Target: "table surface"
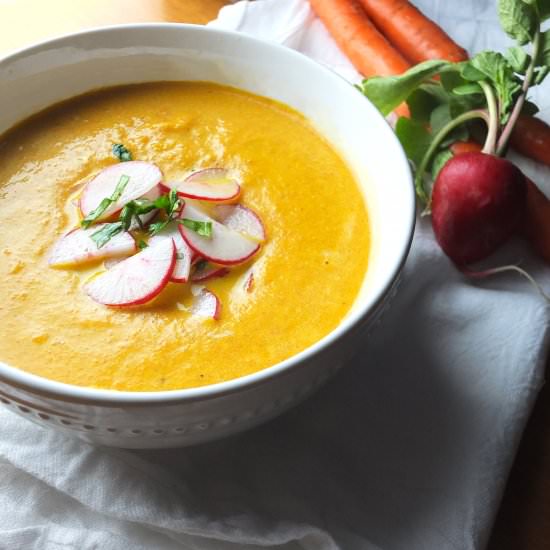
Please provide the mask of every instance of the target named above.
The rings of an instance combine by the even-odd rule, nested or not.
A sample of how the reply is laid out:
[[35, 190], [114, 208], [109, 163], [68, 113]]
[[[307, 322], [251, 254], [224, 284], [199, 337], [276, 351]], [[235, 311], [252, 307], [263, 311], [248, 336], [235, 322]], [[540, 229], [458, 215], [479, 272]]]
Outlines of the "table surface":
[[[0, 54], [52, 36], [107, 24], [153, 21], [164, 21], [204, 23], [214, 18], [227, 0], [47, 0], [0, 0], [0, 19], [3, 31], [0, 35]], [[496, 521], [488, 550], [548, 550], [550, 537], [550, 388], [546, 387], [541, 393], [523, 438]]]

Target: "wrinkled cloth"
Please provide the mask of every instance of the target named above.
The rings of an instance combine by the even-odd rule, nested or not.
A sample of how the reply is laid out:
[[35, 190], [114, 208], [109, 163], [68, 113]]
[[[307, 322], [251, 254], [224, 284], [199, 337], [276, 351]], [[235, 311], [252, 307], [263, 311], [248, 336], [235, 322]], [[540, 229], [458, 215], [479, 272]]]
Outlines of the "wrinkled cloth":
[[[215, 550], [275, 548], [283, 550], [467, 550], [484, 549], [521, 434], [543, 380], [548, 341], [549, 308], [524, 280], [512, 274], [476, 283], [463, 279], [436, 245], [428, 219], [420, 219], [400, 290], [383, 323], [344, 369], [312, 398], [280, 417], [251, 431], [220, 441], [190, 448], [158, 451], [124, 451], [96, 447], [41, 428], [1, 408], [0, 418], [0, 548], [12, 550], [164, 549]], [[358, 76], [303, 0], [265, 0], [252, 3], [243, 2], [224, 8], [212, 26], [242, 31], [296, 48], [354, 81]], [[473, 53], [485, 48], [501, 48], [509, 42], [499, 29], [493, 1], [471, 0], [452, 1], [416, 0], [416, 4]], [[549, 289], [549, 272], [518, 243], [511, 243], [493, 260], [495, 264], [520, 260]], [[522, 160], [521, 166], [549, 191], [550, 171]], [[546, 117], [550, 115], [549, 85], [534, 95]]]

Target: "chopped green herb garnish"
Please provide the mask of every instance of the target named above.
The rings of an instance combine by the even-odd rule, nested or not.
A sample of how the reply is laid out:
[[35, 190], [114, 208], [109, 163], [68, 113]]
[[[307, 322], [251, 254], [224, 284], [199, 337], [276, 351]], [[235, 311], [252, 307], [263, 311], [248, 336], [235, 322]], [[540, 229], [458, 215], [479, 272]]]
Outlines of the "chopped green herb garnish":
[[130, 228], [134, 215], [136, 214], [137, 206], [135, 201], [131, 201], [122, 208], [121, 213], [119, 217], [119, 221], [123, 224], [123, 226], [126, 231]]
[[183, 204], [183, 201], [178, 197], [177, 193], [173, 188], [168, 193], [157, 198], [154, 202], [154, 204], [157, 208], [165, 210], [168, 216], [172, 216]]
[[133, 158], [131, 152], [122, 144], [114, 144], [112, 148], [113, 155], [118, 158], [122, 162], [131, 161]]
[[170, 203], [169, 194], [164, 194], [157, 198], [153, 203], [155, 207], [167, 211], [170, 209]]
[[169, 218], [162, 221], [156, 222], [149, 225], [149, 232], [151, 236], [153, 236], [160, 232], [160, 231], [166, 227], [171, 220], [170, 218]]
[[[128, 202], [122, 209], [118, 221], [107, 225], [92, 235], [92, 238], [100, 248], [118, 233], [130, 230], [134, 219], [141, 230], [145, 229], [140, 216], [158, 209], [165, 212], [165, 219], [149, 225], [148, 229], [151, 236], [155, 235], [170, 223], [183, 205], [183, 200], [179, 198], [174, 189], [152, 201], [143, 198]], [[129, 179], [129, 176], [122, 176], [112, 196], [102, 201], [100, 205], [81, 222], [82, 227], [87, 228], [114, 202], [119, 199]]]
[[177, 192], [172, 188], [169, 193], [161, 196], [154, 201], [154, 204], [157, 208], [162, 209], [166, 212], [167, 218], [158, 222], [150, 224], [149, 231], [152, 236], [158, 233], [168, 225], [173, 219], [175, 213], [180, 209], [184, 202], [178, 197]]
[[110, 206], [120, 198], [124, 190], [130, 179], [128, 175], [122, 175], [111, 197], [102, 199], [98, 207], [88, 214], [81, 222], [81, 226], [86, 229], [104, 213], [107, 209]]
[[98, 249], [103, 247], [109, 240], [118, 234], [123, 232], [125, 230], [123, 223], [119, 221], [119, 222], [107, 224], [99, 230], [92, 234], [91, 238], [96, 244]]
[[146, 214], [158, 208], [158, 206], [154, 203], [156, 202], [152, 202], [147, 199], [138, 199], [127, 204], [133, 215], [141, 215]]
[[208, 221], [203, 221], [193, 220], [186, 218], [184, 218], [179, 222], [189, 229], [195, 232], [199, 235], [209, 238], [212, 236], [213, 228], [212, 222]]
[[142, 239], [140, 239], [137, 244], [137, 245], [140, 250], [142, 250], [148, 247], [148, 244]]

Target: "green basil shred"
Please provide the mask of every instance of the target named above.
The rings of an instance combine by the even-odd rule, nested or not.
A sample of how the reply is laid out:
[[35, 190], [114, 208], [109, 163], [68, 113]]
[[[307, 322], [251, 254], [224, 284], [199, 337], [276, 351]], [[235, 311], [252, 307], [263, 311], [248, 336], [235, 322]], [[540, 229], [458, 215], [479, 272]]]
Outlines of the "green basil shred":
[[123, 192], [129, 181], [130, 177], [126, 175], [122, 175], [111, 197], [103, 199], [98, 206], [81, 221], [81, 225], [85, 230], [91, 225], [115, 202], [121, 197]]
[[122, 162], [132, 161], [133, 159], [132, 153], [122, 144], [119, 143], [112, 146], [112, 152], [114, 156]]
[[180, 223], [189, 229], [197, 233], [198, 235], [209, 238], [212, 236], [213, 228], [212, 222], [208, 221], [201, 221], [184, 218], [178, 223]]

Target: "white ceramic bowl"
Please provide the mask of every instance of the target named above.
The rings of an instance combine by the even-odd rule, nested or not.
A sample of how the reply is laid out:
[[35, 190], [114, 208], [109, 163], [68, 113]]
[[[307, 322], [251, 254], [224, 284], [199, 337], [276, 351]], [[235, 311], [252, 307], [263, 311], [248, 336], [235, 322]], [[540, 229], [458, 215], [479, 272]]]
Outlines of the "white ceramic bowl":
[[144, 24], [103, 28], [63, 37], [22, 50], [0, 61], [0, 133], [47, 106], [93, 89], [128, 83], [168, 80], [205, 80], [230, 85], [281, 101], [303, 113], [345, 158], [364, 192], [370, 214], [373, 247], [368, 271], [361, 291], [350, 313], [332, 333], [301, 353], [267, 369], [235, 380], [200, 388], [174, 391], [131, 393], [72, 386], [38, 377], [0, 363], [0, 401], [13, 411], [33, 421], [97, 443], [128, 448], [174, 447], [214, 439], [251, 427], [282, 412], [313, 392], [344, 363], [381, 315], [393, 293], [412, 238], [415, 216], [415, 200], [408, 163], [394, 134], [375, 108], [351, 85], [326, 68], [289, 49], [238, 34], [189, 25], [171, 24]]

